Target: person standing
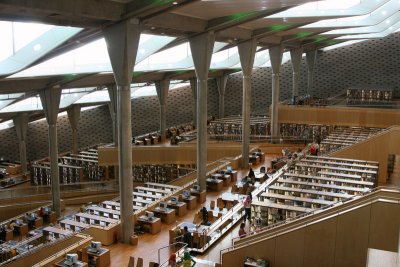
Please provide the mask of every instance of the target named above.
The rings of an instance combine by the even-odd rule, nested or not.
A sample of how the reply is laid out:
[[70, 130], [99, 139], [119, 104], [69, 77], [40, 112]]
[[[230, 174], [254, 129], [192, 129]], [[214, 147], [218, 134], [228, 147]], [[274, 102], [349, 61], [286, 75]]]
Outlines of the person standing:
[[251, 191], [246, 197], [243, 204], [244, 204], [245, 212], [244, 222], [245, 221], [247, 220], [245, 219], [251, 220], [251, 208], [252, 198]]

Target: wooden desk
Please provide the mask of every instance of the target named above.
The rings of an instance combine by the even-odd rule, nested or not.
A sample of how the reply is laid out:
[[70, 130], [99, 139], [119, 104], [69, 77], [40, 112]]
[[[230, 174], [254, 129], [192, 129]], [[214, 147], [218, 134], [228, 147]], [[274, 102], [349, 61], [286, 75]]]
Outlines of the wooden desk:
[[43, 218], [41, 217], [37, 217], [33, 219], [27, 219], [28, 225], [29, 226], [31, 226], [35, 228], [39, 228], [39, 227], [43, 226]]
[[[108, 214], [113, 216], [110, 218], [114, 218], [114, 216], [118, 217], [117, 219], [121, 218], [120, 217], [120, 212], [121, 211], [117, 210], [106, 208], [101, 207], [97, 206], [90, 206], [85, 209], [91, 211], [95, 213], [96, 211], [100, 216], [104, 216], [104, 214]], [[108, 217], [110, 217], [109, 215]]]
[[206, 191], [200, 191], [202, 192], [195, 190], [191, 189], [190, 191], [191, 195], [196, 196], [197, 198], [198, 203], [200, 203], [200, 204], [205, 202], [206, 200]]
[[212, 178], [222, 180], [223, 182], [223, 186], [229, 186], [231, 180], [231, 176], [229, 174], [225, 174], [215, 173], [216, 174], [212, 174]]
[[24, 236], [25, 235], [29, 232], [29, 229], [27, 224], [25, 223], [22, 224], [18, 226], [17, 224], [15, 227], [15, 228], [19, 229], [18, 232], [19, 230], [19, 234]]
[[173, 202], [169, 201], [167, 203], [168, 208], [171, 208], [175, 210], [175, 214], [179, 217], [183, 216], [187, 214], [187, 204], [183, 202], [171, 203]]
[[211, 191], [215, 191], [218, 192], [222, 190], [223, 186], [223, 181], [218, 179], [209, 179], [211, 178], [207, 179], [207, 186]]
[[157, 207], [151, 211], [155, 214], [155, 216], [161, 219], [161, 221], [167, 224], [171, 224], [175, 222], [176, 220], [175, 210], [167, 208], [168, 209], [163, 209], [159, 207]]
[[145, 230], [152, 234], [156, 234], [160, 232], [161, 230], [161, 219], [159, 218], [154, 217], [149, 220], [146, 216], [140, 216], [137, 221], [138, 223], [143, 225]]
[[63, 260], [61, 261], [57, 263], [56, 262], [54, 266], [59, 267], [87, 267], [88, 265], [88, 263], [80, 261], [78, 261], [78, 262], [71, 265], [67, 264], [66, 261], [67, 260]]
[[13, 239], [13, 231], [9, 229], [6, 229], [5, 241], [8, 241]]
[[164, 190], [175, 191], [181, 187], [177, 186], [165, 184], [155, 183], [150, 182], [146, 182], [145, 185], [146, 187], [153, 188], [163, 189]]
[[[103, 200], [102, 205], [104, 208], [108, 208], [109, 205], [113, 210], [120, 210], [120, 204], [119, 202], [109, 201], [104, 201]], [[139, 210], [143, 208], [144, 207], [140, 206], [133, 205], [133, 211]]]
[[150, 200], [155, 201], [163, 197], [164, 196], [152, 194], [146, 193], [133, 192], [132, 195], [133, 193], [133, 198], [136, 199], [136, 198], [143, 199], [152, 199]]
[[229, 174], [231, 177], [231, 182], [236, 182], [237, 180], [237, 171], [233, 170], [231, 171], [223, 170], [219, 172], [222, 174]]
[[48, 226], [50, 227], [45, 227], [43, 230], [43, 236], [47, 236], [48, 235], [51, 233], [52, 234], [57, 238], [59, 238], [61, 236], [65, 236], [71, 234], [71, 231], [60, 229], [61, 228], [52, 227]]
[[80, 222], [73, 220], [67, 219], [63, 219], [65, 220], [61, 220], [60, 223], [61, 227], [64, 227], [62, 228], [67, 229], [66, 226], [68, 225], [72, 231], [75, 231], [76, 228], [83, 229], [89, 226], [88, 224]]
[[171, 193], [171, 191], [170, 190], [166, 190], [155, 188], [146, 187], [140, 186], [138, 186], [133, 189], [137, 191], [143, 190], [146, 193], [152, 194], [154, 195], [159, 194], [163, 196], [170, 195]]
[[186, 197], [183, 196], [183, 201], [187, 204], [187, 208], [188, 210], [192, 210], [197, 208], [197, 198], [196, 196], [192, 196]]
[[110, 251], [107, 249], [102, 247], [97, 253], [92, 251], [90, 247], [90, 246], [86, 248], [86, 253], [82, 253], [82, 260], [85, 261], [85, 258], [88, 262], [92, 257], [96, 263], [95, 267], [106, 267], [110, 266]]
[[92, 220], [96, 223], [94, 224], [100, 224], [100, 222], [104, 222], [106, 225], [111, 224], [117, 223], [118, 221], [119, 220], [103, 217], [101, 216], [84, 213], [78, 213], [74, 215], [76, 216], [75, 217], [79, 222], [82, 217], [84, 219], [87, 224], [88, 221], [91, 225], [90, 220]]

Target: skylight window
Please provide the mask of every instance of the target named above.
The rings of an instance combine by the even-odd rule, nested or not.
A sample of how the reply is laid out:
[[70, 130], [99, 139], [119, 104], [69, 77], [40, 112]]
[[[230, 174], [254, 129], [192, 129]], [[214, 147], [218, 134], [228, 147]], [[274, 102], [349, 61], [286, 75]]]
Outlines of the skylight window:
[[377, 1], [365, 0], [327, 0], [325, 1], [319, 1], [307, 3], [270, 16], [267, 18], [284, 18], [307, 17], [336, 16], [363, 15], [366, 13], [371, 12], [380, 6], [389, 1], [390, 0], [381, 0]]

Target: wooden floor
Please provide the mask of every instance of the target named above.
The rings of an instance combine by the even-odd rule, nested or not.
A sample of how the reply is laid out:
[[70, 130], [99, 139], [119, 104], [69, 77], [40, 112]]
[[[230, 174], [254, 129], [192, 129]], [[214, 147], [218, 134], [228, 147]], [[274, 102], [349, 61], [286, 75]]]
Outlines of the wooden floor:
[[[144, 266], [148, 266], [148, 262], [158, 262], [158, 249], [169, 245], [169, 230], [173, 228], [178, 224], [184, 221], [192, 222], [194, 215], [200, 208], [200, 206], [196, 209], [188, 212], [187, 216], [180, 217], [176, 223], [170, 225], [162, 224], [162, 228], [160, 233], [156, 235], [146, 234], [139, 236], [139, 242], [137, 246], [133, 246], [125, 244], [119, 243], [108, 246], [111, 252], [111, 266], [119, 267], [128, 265], [130, 256], [139, 257], [144, 258]], [[213, 266], [215, 262], [220, 262], [220, 250], [230, 246], [232, 238], [237, 237], [239, 224], [237, 224], [234, 228], [220, 239], [218, 243], [213, 245], [205, 254], [196, 256], [198, 260], [197, 266]], [[209, 206], [210, 200], [216, 200], [223, 192], [232, 190], [227, 187], [221, 192], [208, 192], [206, 206]], [[253, 170], [259, 170], [261, 166], [269, 167], [271, 159], [275, 158], [275, 156], [267, 155], [264, 163], [253, 166]], [[169, 251], [166, 249], [161, 250], [161, 262], [164, 262], [168, 257]], [[238, 171], [238, 180], [247, 175], [249, 169], [242, 169]], [[246, 231], [248, 231], [250, 226], [248, 222], [246, 226]]]

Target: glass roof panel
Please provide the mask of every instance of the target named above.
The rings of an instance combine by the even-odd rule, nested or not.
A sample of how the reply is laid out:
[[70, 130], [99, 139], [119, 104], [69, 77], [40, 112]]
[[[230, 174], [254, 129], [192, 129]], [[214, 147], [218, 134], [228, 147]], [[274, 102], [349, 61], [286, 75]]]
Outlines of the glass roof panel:
[[[74, 50], [68, 52], [16, 74], [10, 77], [21, 77], [54, 75], [86, 73], [107, 72], [112, 72], [112, 69], [108, 54], [106, 43], [104, 37]], [[141, 35], [136, 62], [139, 62], [148, 57], [175, 39], [175, 37], [146, 35]]]
[[0, 75], [8, 75], [16, 72], [29, 65], [33, 62], [39, 59], [58, 46], [82, 30], [83, 29], [78, 28], [68, 27], [54, 26], [49, 30], [42, 34], [25, 45], [12, 55], [0, 62]]
[[36, 111], [41, 110], [43, 109], [39, 95], [36, 96], [27, 98], [20, 101], [16, 103], [10, 105], [0, 110], [0, 113], [14, 112], [29, 111]]
[[43, 34], [55, 27], [55, 26], [51, 25], [35, 23], [10, 22], [12, 25], [14, 35], [15, 49], [16, 52], [28, 44], [36, 39]]
[[270, 16], [267, 18], [282, 18], [305, 17], [319, 17], [338, 16], [361, 15], [370, 12], [389, 1], [390, 0], [380, 0], [376, 1], [370, 0], [327, 0], [323, 1], [319, 1], [307, 3]]
[[365, 39], [361, 39], [363, 40], [353, 40], [344, 42], [334, 45], [329, 46], [322, 49], [323, 51], [327, 51], [342, 47], [357, 43], [365, 41]]
[[12, 25], [10, 22], [0, 21], [0, 34], [2, 41], [1, 39], [0, 46], [0, 61], [1, 61], [9, 57], [13, 54], [13, 50]]
[[106, 90], [101, 90], [95, 91], [91, 93], [85, 95], [75, 102], [76, 104], [80, 104], [98, 102], [109, 102], [110, 100], [109, 95], [107, 90], [105, 89]]
[[325, 33], [322, 34], [325, 35], [341, 35], [352, 34], [371, 33], [380, 32], [385, 30], [400, 20], [400, 12], [396, 13], [380, 23], [376, 25], [367, 27], [360, 27], [345, 29], [341, 29], [329, 31]]
[[400, 2], [397, 0], [390, 0], [376, 9], [373, 10], [367, 14], [362, 15], [336, 19], [323, 20], [300, 27], [303, 28], [319, 28], [323, 27], [334, 28], [341, 27], [368, 26], [375, 25], [385, 20], [389, 17], [396, 13], [400, 8]]
[[399, 29], [400, 29], [400, 21], [390, 26], [385, 30], [380, 32], [374, 33], [361, 34], [353, 35], [349, 35], [341, 36], [335, 39], [344, 40], [364, 39], [381, 38], [382, 38], [394, 32]]

